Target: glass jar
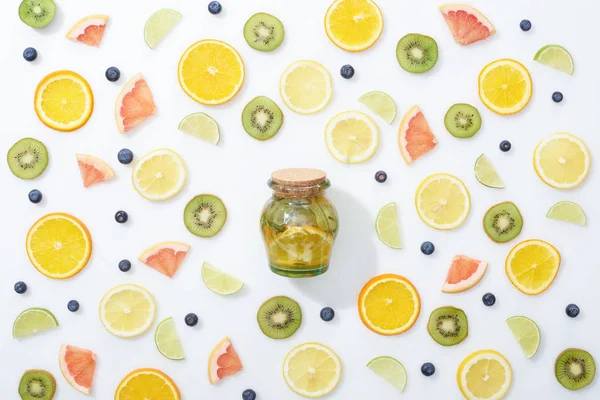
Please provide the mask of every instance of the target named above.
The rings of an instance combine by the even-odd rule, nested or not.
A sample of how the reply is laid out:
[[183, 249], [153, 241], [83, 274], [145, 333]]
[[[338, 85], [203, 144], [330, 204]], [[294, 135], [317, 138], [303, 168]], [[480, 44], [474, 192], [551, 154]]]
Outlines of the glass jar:
[[275, 171], [268, 182], [274, 194], [266, 203], [261, 214], [261, 230], [265, 244], [270, 268], [276, 274], [289, 277], [309, 277], [323, 274], [328, 270], [332, 248], [338, 231], [338, 217], [335, 207], [325, 196], [324, 191], [331, 186], [323, 170], [294, 168]]

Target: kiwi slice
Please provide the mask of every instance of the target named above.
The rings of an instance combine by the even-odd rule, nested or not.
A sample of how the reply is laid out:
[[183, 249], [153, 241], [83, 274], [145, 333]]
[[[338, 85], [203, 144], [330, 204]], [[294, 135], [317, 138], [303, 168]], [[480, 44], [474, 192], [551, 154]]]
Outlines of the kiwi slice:
[[482, 121], [480, 114], [476, 108], [469, 104], [459, 103], [451, 106], [447, 112], [444, 120], [445, 126], [449, 133], [455, 137], [460, 138], [469, 138], [475, 135], [480, 129]]
[[291, 298], [283, 296], [276, 296], [263, 303], [259, 309], [257, 315], [258, 324], [262, 332], [268, 337], [274, 339], [284, 339], [291, 336], [297, 331], [301, 324], [302, 320], [302, 313], [299, 304]]
[[226, 221], [227, 217], [227, 210], [223, 202], [219, 197], [209, 194], [202, 194], [196, 196], [188, 202], [184, 210], [184, 222], [187, 229], [196, 236], [203, 237], [211, 237], [220, 232]]
[[50, 372], [43, 370], [29, 370], [24, 373], [19, 384], [19, 394], [22, 400], [50, 400], [53, 398], [56, 391], [56, 380]]
[[570, 348], [562, 352], [557, 358], [555, 364], [555, 374], [556, 378], [561, 385], [567, 389], [572, 390], [578, 390], [590, 384], [594, 380], [596, 369], [595, 362], [591, 354], [584, 350], [575, 348]]
[[513, 239], [519, 235], [522, 229], [523, 223], [522, 215], [516, 205], [511, 202], [502, 202], [491, 207], [486, 213], [483, 219], [483, 226], [486, 233], [491, 240], [498, 243], [504, 243]]
[[401, 67], [405, 70], [411, 73], [423, 73], [428, 71], [434, 67], [438, 59], [438, 45], [434, 39], [425, 35], [414, 33], [403, 36], [398, 42], [396, 50], [396, 57]]
[[274, 101], [264, 96], [258, 96], [247, 104], [242, 113], [242, 124], [245, 131], [254, 138], [260, 140], [267, 140], [273, 137], [279, 130], [283, 123], [283, 114], [281, 110]]
[[460, 309], [450, 306], [446, 306], [435, 309], [430, 315], [427, 328], [430, 335], [438, 344], [445, 346], [452, 346], [461, 343], [468, 335], [468, 322], [466, 314]]
[[284, 37], [284, 28], [282, 22], [276, 17], [267, 13], [259, 12], [250, 17], [244, 26], [244, 37], [248, 44], [255, 50], [267, 52], [272, 51], [279, 47], [283, 41]]
[[27, 25], [33, 28], [41, 28], [46, 26], [51, 23], [55, 16], [56, 12], [56, 3], [52, 0], [23, 0], [20, 5], [18, 13], [21, 20]]
[[45, 169], [48, 163], [48, 153], [44, 144], [36, 139], [30, 138], [23, 138], [14, 144], [9, 150], [7, 156], [7, 162], [12, 173], [16, 176], [22, 179], [33, 179], [40, 175]]

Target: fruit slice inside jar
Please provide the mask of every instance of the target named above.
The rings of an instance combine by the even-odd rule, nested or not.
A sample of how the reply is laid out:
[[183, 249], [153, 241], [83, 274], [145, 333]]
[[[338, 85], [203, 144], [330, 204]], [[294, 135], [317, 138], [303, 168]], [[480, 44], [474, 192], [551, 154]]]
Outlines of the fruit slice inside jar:
[[328, 265], [334, 238], [329, 234], [319, 228], [308, 226], [302, 227], [292, 227], [272, 237], [267, 237], [267, 247], [270, 263], [278, 266], [289, 267], [298, 267], [313, 268]]

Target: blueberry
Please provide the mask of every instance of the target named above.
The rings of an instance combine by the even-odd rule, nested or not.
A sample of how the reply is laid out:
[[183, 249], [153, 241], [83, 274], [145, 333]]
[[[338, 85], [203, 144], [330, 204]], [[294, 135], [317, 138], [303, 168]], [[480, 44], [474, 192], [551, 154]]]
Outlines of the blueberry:
[[421, 367], [421, 371], [423, 375], [428, 377], [433, 375], [435, 372], [435, 367], [432, 363], [428, 362], [426, 363], [424, 363]]
[[120, 210], [115, 215], [115, 219], [117, 222], [122, 224], [123, 223], [127, 222], [128, 218], [128, 214], [124, 211]]
[[23, 53], [23, 56], [26, 61], [31, 62], [37, 59], [38, 54], [36, 49], [31, 47], [29, 47], [25, 49]]
[[246, 389], [242, 394], [242, 400], [255, 400], [256, 398], [256, 393], [254, 390], [250, 389]]
[[510, 142], [506, 140], [504, 140], [500, 143], [499, 147], [502, 152], [506, 152], [510, 151], [512, 146]]
[[377, 171], [375, 175], [375, 180], [380, 183], [384, 183], [387, 179], [387, 173], [384, 171]]
[[556, 103], [560, 103], [563, 99], [563, 95], [561, 92], [557, 91], [552, 94], [552, 100]]
[[578, 316], [580, 312], [580, 308], [577, 305], [573, 304], [569, 304], [566, 308], [566, 313], [570, 318], [574, 318]]
[[433, 243], [429, 241], [425, 241], [427, 242], [423, 242], [421, 246], [421, 252], [426, 255], [431, 255], [435, 251], [435, 247]]
[[119, 262], [118, 266], [121, 272], [128, 272], [131, 268], [131, 262], [128, 260], [124, 259]]
[[330, 307], [326, 307], [322, 309], [320, 313], [320, 316], [323, 321], [329, 322], [333, 320], [335, 315], [335, 314], [334, 310]]
[[531, 29], [532, 25], [530, 21], [526, 19], [525, 19], [520, 22], [520, 26], [521, 30], [525, 31], [529, 31]]
[[118, 161], [122, 164], [130, 164], [133, 160], [133, 154], [131, 150], [124, 148], [125, 149], [121, 149], [118, 153]]
[[42, 201], [42, 194], [39, 190], [35, 189], [34, 189], [29, 192], [28, 197], [30, 201], [31, 202], [36, 204]]
[[342, 66], [340, 70], [340, 73], [342, 77], [346, 79], [350, 79], [354, 76], [355, 72], [354, 68], [351, 65], [347, 64], [343, 66]]
[[482, 296], [482, 301], [484, 305], [489, 307], [494, 305], [496, 301], [496, 298], [494, 294], [490, 293], [487, 293]]
[[79, 302], [75, 300], [70, 300], [72, 301], [69, 301], [67, 306], [68, 310], [72, 312], [76, 312], [78, 311], [80, 307]]
[[19, 294], [24, 294], [27, 290], [27, 286], [25, 282], [20, 281], [16, 283], [15, 282], [14, 288], [15, 292]]
[[211, 14], [215, 15], [220, 13], [222, 10], [222, 5], [217, 1], [211, 1], [208, 6], [208, 10]]
[[198, 322], [198, 317], [197, 315], [193, 313], [190, 313], [185, 316], [185, 324], [191, 327], [196, 326]]
[[106, 79], [110, 81], [111, 82], [115, 82], [119, 80], [120, 78], [120, 70], [116, 67], [110, 67], [106, 70], [105, 75]]

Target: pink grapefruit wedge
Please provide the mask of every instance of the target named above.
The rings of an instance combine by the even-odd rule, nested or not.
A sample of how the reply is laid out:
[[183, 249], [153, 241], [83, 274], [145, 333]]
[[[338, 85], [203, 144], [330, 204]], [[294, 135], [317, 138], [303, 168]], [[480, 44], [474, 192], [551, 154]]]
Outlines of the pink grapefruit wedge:
[[241, 361], [237, 353], [233, 347], [229, 338], [225, 337], [221, 342], [219, 342], [213, 350], [209, 358], [208, 372], [210, 384], [214, 384], [226, 377], [235, 374], [243, 369]]
[[398, 144], [402, 155], [407, 164], [410, 164], [423, 156], [434, 148], [438, 143], [436, 138], [429, 127], [427, 120], [418, 106], [413, 106], [406, 114], [403, 119], [398, 132]]
[[70, 29], [66, 35], [66, 38], [91, 46], [98, 47], [102, 41], [106, 25], [110, 16], [104, 15], [90, 15], [80, 20]]
[[83, 182], [84, 187], [88, 188], [98, 183], [104, 182], [112, 179], [115, 175], [112, 169], [102, 160], [94, 156], [83, 154], [76, 154], [76, 157]]
[[485, 273], [487, 268], [487, 263], [483, 261], [478, 260], [462, 255], [455, 256], [447, 274], [446, 281], [442, 287], [442, 292], [447, 293], [456, 293], [465, 291], [476, 285], [481, 280]]
[[60, 368], [63, 375], [70, 385], [77, 390], [85, 394], [90, 394], [94, 378], [96, 363], [96, 354], [89, 350], [69, 345], [62, 345], [60, 350], [59, 359]]
[[146, 81], [140, 73], [136, 75], [125, 85], [116, 101], [115, 108], [115, 116], [118, 128], [120, 133], [125, 133], [136, 127], [156, 112], [156, 107], [154, 102], [152, 93]]
[[474, 8], [463, 4], [448, 4], [440, 7], [440, 10], [456, 42], [463, 46], [469, 45], [478, 41], [486, 39], [495, 33], [495, 29], [491, 23], [484, 15]]
[[139, 261], [167, 276], [171, 278], [174, 276], [187, 254], [191, 246], [178, 242], [161, 242], [144, 251], [142, 255], [139, 257]]

